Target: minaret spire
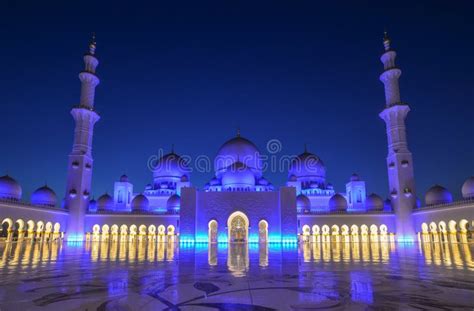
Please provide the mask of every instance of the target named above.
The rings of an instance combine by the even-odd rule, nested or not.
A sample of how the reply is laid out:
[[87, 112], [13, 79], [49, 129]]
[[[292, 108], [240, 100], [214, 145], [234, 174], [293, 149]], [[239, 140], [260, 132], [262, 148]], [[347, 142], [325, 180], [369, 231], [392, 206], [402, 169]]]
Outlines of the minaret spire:
[[400, 97], [399, 84], [398, 80], [401, 75], [401, 70], [395, 64], [396, 53], [391, 47], [391, 41], [385, 31], [383, 43], [385, 51], [380, 58], [384, 66], [384, 70], [380, 76], [380, 81], [384, 84], [385, 94], [385, 109], [378, 115], [385, 121], [387, 134], [388, 146], [388, 151], [387, 162], [389, 182], [389, 190], [391, 198], [391, 203], [395, 213], [397, 240], [413, 240], [415, 235], [414, 223], [412, 213], [413, 209], [416, 205], [415, 181], [412, 155], [408, 148], [406, 132], [405, 120], [410, 109], [406, 103], [401, 102]]
[[242, 136], [241, 135], [240, 127], [241, 126], [237, 127], [237, 135], [236, 133], [237, 137], [238, 137]]
[[85, 69], [79, 73], [79, 78], [81, 82], [81, 89], [80, 104], [72, 108], [71, 113], [75, 122], [74, 138], [72, 151], [69, 155], [67, 185], [65, 197], [65, 206], [69, 211], [68, 223], [66, 233], [66, 239], [80, 241], [84, 240], [84, 222], [86, 210], [88, 209], [91, 186], [93, 161], [92, 154], [92, 142], [94, 125], [100, 118], [98, 114], [94, 109], [94, 105], [95, 89], [100, 81], [96, 74], [96, 68], [99, 62], [95, 55], [96, 47], [95, 36], [93, 35], [88, 52], [84, 56]]

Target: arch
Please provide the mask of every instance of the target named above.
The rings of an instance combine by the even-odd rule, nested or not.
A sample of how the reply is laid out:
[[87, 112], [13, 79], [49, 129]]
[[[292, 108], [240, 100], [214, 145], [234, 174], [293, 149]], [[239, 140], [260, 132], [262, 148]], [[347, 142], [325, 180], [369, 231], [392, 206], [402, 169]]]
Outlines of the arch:
[[93, 231], [93, 233], [98, 234], [100, 233], [100, 225], [96, 224], [95, 224], [92, 229]]
[[163, 225], [159, 225], [158, 228], [158, 234], [160, 235], [164, 235], [166, 230], [166, 227]]
[[124, 224], [120, 226], [120, 232], [122, 235], [126, 235], [128, 232], [128, 226]]
[[259, 243], [264, 243], [268, 242], [268, 222], [265, 220], [260, 220], [259, 225], [258, 223], [259, 233]]
[[341, 234], [344, 235], [349, 235], [349, 228], [348, 226], [344, 224], [344, 225], [341, 226]]
[[431, 234], [432, 233], [437, 233], [437, 224], [435, 222], [431, 222], [429, 226]]
[[378, 233], [378, 229], [377, 225], [373, 224], [370, 227], [370, 234], [373, 235], [377, 235]]
[[60, 231], [60, 227], [61, 227], [60, 223], [56, 222], [53, 227], [53, 232], [55, 233], [59, 233]]
[[156, 233], [156, 226], [152, 224], [153, 225], [148, 226], [148, 233], [151, 235], [155, 235]]
[[310, 233], [310, 229], [309, 225], [305, 225], [302, 227], [302, 231], [303, 235], [309, 235]]
[[132, 224], [129, 229], [130, 235], [136, 235], [137, 233], [137, 226], [134, 224]]
[[459, 226], [460, 232], [465, 233], [467, 233], [469, 228], [468, 229], [469, 223], [466, 219], [463, 219], [459, 221]]
[[381, 236], [382, 235], [386, 235], [388, 232], [388, 228], [385, 224], [381, 224], [379, 228]]
[[358, 226], [354, 224], [354, 225], [351, 226], [351, 235], [358, 235], [359, 230]]
[[17, 219], [15, 223], [16, 224], [18, 224], [17, 229], [19, 231], [23, 231], [25, 228], [25, 223], [23, 219]]
[[34, 231], [35, 226], [35, 222], [32, 220], [28, 220], [27, 223], [27, 230], [31, 232]]
[[5, 223], [9, 224], [8, 225], [8, 229], [12, 229], [13, 225], [13, 222], [11, 218], [5, 218], [4, 220], [3, 218], [2, 225]]
[[360, 229], [361, 229], [361, 235], [367, 235], [369, 233], [369, 229], [367, 225], [363, 224]]
[[52, 222], [47, 222], [45, 226], [45, 232], [48, 233], [52, 232], [53, 228], [53, 226]]
[[248, 237], [249, 219], [244, 213], [240, 211], [236, 211], [229, 216], [227, 221], [228, 229], [228, 238], [229, 242], [248, 242]]
[[42, 221], [38, 221], [36, 225], [36, 229], [37, 227], [36, 231], [38, 232], [42, 232], [44, 228], [44, 222]]
[[102, 227], [102, 234], [108, 234], [110, 229], [110, 227], [106, 224], [105, 223]]
[[330, 227], [327, 225], [323, 225], [322, 228], [322, 234], [325, 235], [329, 235], [330, 233]]
[[337, 225], [333, 225], [331, 228], [331, 234], [334, 235], [339, 235], [339, 226]]
[[208, 242], [211, 243], [217, 243], [218, 241], [217, 235], [218, 231], [218, 225], [217, 221], [213, 219], [214, 220], [209, 221], [208, 226]]
[[444, 233], [448, 232], [447, 231], [447, 226], [445, 222], [444, 221], [440, 221], [438, 224], [438, 226], [439, 232]]
[[451, 233], [456, 233], [457, 231], [457, 225], [456, 221], [452, 220], [451, 219], [448, 223], [448, 231]]
[[429, 232], [429, 227], [427, 223], [422, 223], [421, 227], [423, 235], [424, 234], [430, 233]]
[[147, 231], [147, 227], [143, 224], [139, 226], [138, 230], [140, 235], [146, 235]]
[[111, 233], [114, 234], [118, 234], [119, 228], [117, 224], [113, 224], [110, 229]]
[[168, 225], [167, 230], [167, 235], [174, 235], [175, 233], [175, 227], [172, 225]]
[[312, 233], [313, 235], [317, 235], [320, 234], [320, 227], [317, 225], [313, 225], [312, 228]]

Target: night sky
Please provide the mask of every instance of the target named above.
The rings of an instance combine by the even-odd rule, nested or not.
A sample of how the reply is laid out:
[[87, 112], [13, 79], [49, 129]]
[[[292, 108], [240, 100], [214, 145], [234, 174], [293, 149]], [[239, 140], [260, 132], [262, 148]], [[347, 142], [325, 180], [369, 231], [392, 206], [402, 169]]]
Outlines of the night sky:
[[[80, 84], [77, 75], [84, 67], [82, 58], [92, 31], [97, 33], [100, 84], [97, 89], [96, 108], [102, 117], [95, 129], [93, 152], [94, 164], [92, 193], [97, 197], [106, 191], [113, 192], [113, 182], [126, 172], [139, 193], [152, 179], [152, 174], [147, 168], [147, 159], [161, 148], [168, 152], [174, 143], [176, 152], [194, 157], [201, 154], [213, 157], [222, 143], [236, 134], [237, 127], [264, 152], [267, 140], [278, 139], [284, 144], [280, 155], [301, 153], [306, 142], [309, 150], [320, 156], [326, 165], [327, 179], [341, 193], [350, 175], [356, 171], [366, 181], [368, 193], [375, 192], [385, 197], [388, 191], [385, 159], [387, 152], [385, 124], [377, 115], [384, 107], [383, 85], [378, 78], [382, 68], [379, 58], [383, 50], [382, 39], [384, 27], [388, 30], [402, 75], [400, 83], [402, 100], [410, 104], [412, 110], [407, 120], [409, 146], [413, 154], [418, 197], [436, 182], [448, 188], [458, 199], [463, 181], [474, 173], [474, 142], [473, 138], [474, 102], [473, 19], [474, 1], [411, 1], [406, 3], [381, 1], [348, 3], [336, 1], [255, 1], [176, 1], [124, 4], [98, 4], [94, 1], [65, 1], [46, 4], [42, 1], [5, 1], [0, 5], [1, 67], [0, 93], [2, 146], [0, 154], [0, 174], [10, 174], [22, 184], [26, 201], [32, 191], [46, 182], [62, 197], [65, 190], [67, 158], [72, 146], [74, 124], [69, 110], [79, 102]], [[191, 175], [191, 182], [199, 188], [212, 177], [210, 173]], [[287, 176], [286, 172], [265, 174], [276, 185], [283, 185]]]

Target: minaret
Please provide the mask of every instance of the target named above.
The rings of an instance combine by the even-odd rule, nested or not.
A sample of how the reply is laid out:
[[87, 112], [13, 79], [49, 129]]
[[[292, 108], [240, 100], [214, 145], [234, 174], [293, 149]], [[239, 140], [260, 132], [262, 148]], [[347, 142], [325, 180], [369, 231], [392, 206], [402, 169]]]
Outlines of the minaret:
[[390, 48], [391, 41], [385, 32], [383, 41], [385, 50], [381, 57], [381, 60], [384, 66], [384, 70], [380, 76], [380, 80], [384, 83], [386, 108], [378, 115], [385, 121], [388, 141], [388, 152], [387, 161], [389, 184], [389, 188], [392, 206], [395, 212], [396, 218], [396, 235], [398, 241], [413, 241], [415, 236], [414, 222], [412, 215], [413, 210], [416, 205], [415, 184], [412, 155], [408, 148], [406, 134], [405, 120], [410, 109], [406, 103], [401, 102], [400, 97], [399, 84], [398, 80], [401, 74], [401, 70], [395, 66], [396, 52]]
[[74, 140], [72, 150], [69, 156], [68, 167], [67, 187], [65, 198], [65, 206], [69, 211], [69, 216], [66, 234], [67, 241], [82, 241], [84, 238], [84, 224], [85, 214], [88, 208], [91, 185], [93, 161], [92, 154], [92, 141], [94, 124], [100, 119], [99, 115], [94, 109], [95, 87], [101, 82], [94, 72], [99, 62], [95, 55], [96, 44], [94, 35], [89, 45], [89, 50], [84, 56], [85, 69], [79, 73], [79, 78], [81, 82], [81, 89], [80, 104], [72, 108], [71, 113], [75, 122]]

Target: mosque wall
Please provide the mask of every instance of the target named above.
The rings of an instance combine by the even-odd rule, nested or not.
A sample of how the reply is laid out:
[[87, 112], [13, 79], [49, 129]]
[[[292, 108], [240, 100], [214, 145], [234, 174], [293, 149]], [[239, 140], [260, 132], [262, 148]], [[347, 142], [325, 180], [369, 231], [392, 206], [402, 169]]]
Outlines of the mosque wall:
[[469, 200], [457, 201], [449, 204], [445, 204], [445, 206], [440, 206], [426, 207], [418, 209], [413, 212], [413, 216], [415, 225], [415, 232], [422, 232], [422, 224], [425, 223], [428, 225], [433, 222], [437, 224], [443, 222], [447, 224], [452, 220], [458, 224], [464, 220], [471, 224], [471, 226], [474, 225], [474, 200]]
[[280, 187], [279, 192], [280, 211], [281, 223], [281, 239], [283, 242], [288, 241], [293, 241], [297, 235], [297, 225], [296, 202], [296, 189], [293, 187]]
[[196, 231], [196, 208], [197, 192], [196, 188], [192, 187], [182, 188], [181, 195], [180, 218], [180, 241], [184, 242], [194, 240]]
[[59, 223], [63, 232], [67, 226], [67, 222], [70, 214], [66, 211], [55, 208], [37, 207], [32, 205], [28, 205], [22, 202], [14, 203], [16, 202], [0, 202], [0, 222], [7, 218], [12, 220], [13, 224], [14, 223], [21, 218], [25, 223], [32, 219], [35, 223], [41, 221], [45, 224], [49, 222], [54, 224]]
[[[258, 225], [261, 220], [267, 221], [268, 225], [268, 234], [269, 240], [281, 240], [280, 196], [279, 191], [265, 192], [224, 192], [197, 192], [196, 225], [196, 241], [207, 241], [208, 237], [209, 222], [216, 219], [218, 226], [218, 241], [227, 241], [228, 237], [228, 220], [230, 215], [238, 210], [243, 213], [249, 218], [248, 240], [252, 242], [257, 242], [259, 229]], [[290, 190], [285, 190], [283, 205], [287, 212], [286, 216], [290, 215], [289, 208], [291, 201], [286, 193]], [[296, 219], [296, 208], [293, 204], [294, 214], [294, 219]]]

